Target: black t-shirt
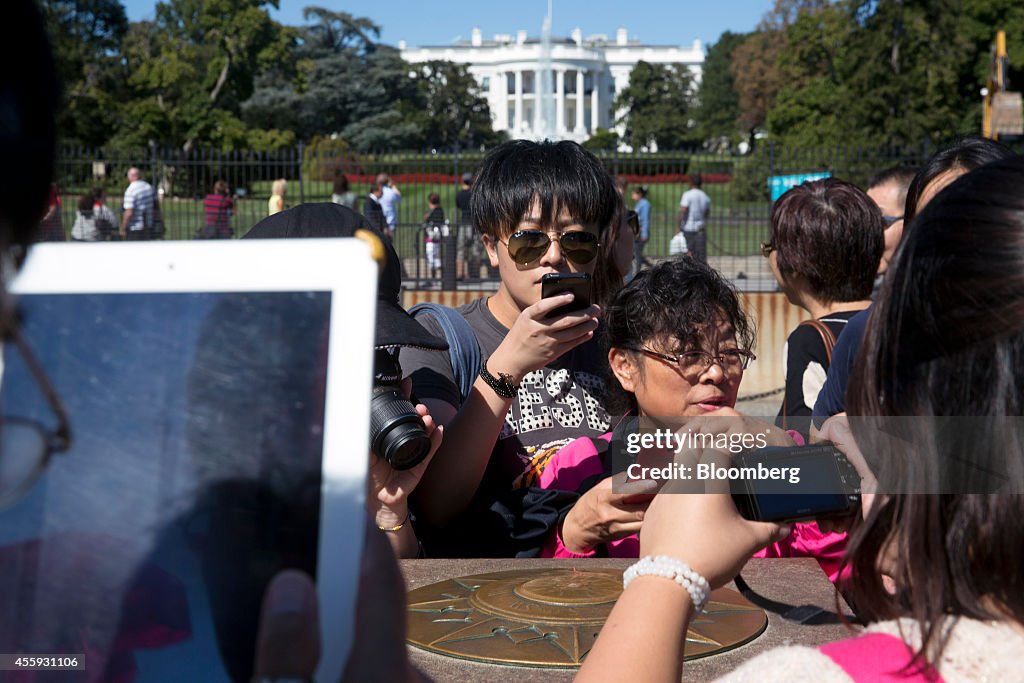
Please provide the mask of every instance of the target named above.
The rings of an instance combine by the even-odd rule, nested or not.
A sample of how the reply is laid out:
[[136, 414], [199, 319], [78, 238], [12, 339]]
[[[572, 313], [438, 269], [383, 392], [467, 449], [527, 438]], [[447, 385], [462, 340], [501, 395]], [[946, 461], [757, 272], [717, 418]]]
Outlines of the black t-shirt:
[[472, 218], [470, 208], [470, 203], [471, 189], [463, 189], [458, 191], [455, 198], [456, 206], [461, 212], [461, 223], [465, 225], [472, 225]]
[[425, 223], [432, 225], [443, 225], [445, 221], [444, 211], [442, 207], [434, 207], [429, 212], [425, 218]]
[[[460, 520], [460, 533], [448, 528], [438, 533], [441, 542], [433, 547], [425, 539], [430, 555], [449, 554], [457, 556], [530, 555], [544, 544], [542, 537], [534, 548], [522, 542], [509, 544], [509, 539], [483, 538], [475, 519], [498, 507], [517, 524], [535, 513], [522, 507], [521, 500], [537, 482], [541, 472], [552, 454], [574, 439], [583, 436], [597, 437], [609, 431], [609, 417], [604, 407], [606, 363], [601, 342], [594, 338], [544, 367], [526, 375], [506, 417], [473, 503]], [[406, 348], [400, 352], [400, 361], [405, 375], [413, 378], [413, 393], [419, 399], [431, 398], [445, 401], [456, 407], [461, 406], [461, 397], [455, 381], [448, 351], [434, 351]], [[485, 297], [458, 308], [475, 333], [483, 358], [490, 357], [509, 332], [489, 311]], [[427, 317], [420, 322], [435, 335], [444, 336], [437, 322]]]

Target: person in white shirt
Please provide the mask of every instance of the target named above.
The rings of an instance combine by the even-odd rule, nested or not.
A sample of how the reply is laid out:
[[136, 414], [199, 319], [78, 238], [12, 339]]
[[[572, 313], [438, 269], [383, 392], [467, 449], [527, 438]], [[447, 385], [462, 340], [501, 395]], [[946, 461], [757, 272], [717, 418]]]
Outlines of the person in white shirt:
[[122, 239], [131, 240], [145, 240], [151, 238], [150, 231], [153, 224], [155, 194], [152, 186], [141, 178], [140, 170], [136, 167], [131, 167], [127, 174], [129, 185], [125, 192], [123, 207], [124, 211], [121, 224], [120, 232]]
[[680, 228], [685, 237], [687, 248], [692, 257], [702, 262], [707, 262], [705, 226], [711, 212], [711, 201], [708, 195], [701, 189], [702, 181], [701, 175], [695, 173], [690, 180], [691, 188], [681, 195], [679, 221]]

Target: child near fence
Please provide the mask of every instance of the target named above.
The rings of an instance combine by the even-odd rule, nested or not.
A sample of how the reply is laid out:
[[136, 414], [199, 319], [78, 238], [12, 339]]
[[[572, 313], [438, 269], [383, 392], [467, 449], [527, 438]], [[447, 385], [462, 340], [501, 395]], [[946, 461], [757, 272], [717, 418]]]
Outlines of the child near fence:
[[431, 273], [431, 277], [437, 277], [442, 266], [441, 261], [441, 244], [443, 236], [447, 234], [446, 223], [443, 209], [440, 205], [440, 199], [438, 193], [429, 193], [428, 198], [429, 209], [424, 216], [424, 227], [427, 266]]

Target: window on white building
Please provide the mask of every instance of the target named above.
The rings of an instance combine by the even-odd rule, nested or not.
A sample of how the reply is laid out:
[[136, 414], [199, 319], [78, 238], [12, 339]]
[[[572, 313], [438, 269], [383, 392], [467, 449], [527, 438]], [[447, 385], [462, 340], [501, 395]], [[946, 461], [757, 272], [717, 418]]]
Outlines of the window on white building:
[[567, 99], [565, 102], [565, 118], [564, 118], [566, 130], [571, 131], [575, 130], [576, 126], [576, 105], [575, 101], [571, 99]]
[[507, 90], [507, 95], [514, 95], [516, 91], [515, 90], [515, 73], [511, 72], [506, 72]]
[[594, 86], [594, 75], [591, 73], [586, 73], [584, 79], [584, 94], [589, 95], [593, 92]]
[[564, 83], [564, 92], [567, 94], [576, 94], [577, 76], [577, 72], [574, 70], [570, 70], [565, 72]]
[[490, 77], [483, 77], [481, 81], [481, 89], [485, 91], [489, 91], [490, 87]]
[[523, 107], [523, 124], [526, 129], [532, 129], [533, 127], [535, 111], [535, 103], [531, 100], [524, 100]]
[[508, 101], [508, 129], [513, 131], [516, 127], [517, 123], [515, 119], [515, 105], [514, 101]]
[[535, 71], [523, 71], [522, 74], [523, 94], [532, 94], [536, 92], [536, 86]]

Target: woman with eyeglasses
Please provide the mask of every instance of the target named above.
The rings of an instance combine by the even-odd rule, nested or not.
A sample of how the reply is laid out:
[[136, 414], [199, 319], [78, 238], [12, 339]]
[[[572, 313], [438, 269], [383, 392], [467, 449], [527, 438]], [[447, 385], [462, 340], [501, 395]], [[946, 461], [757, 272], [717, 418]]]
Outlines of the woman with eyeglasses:
[[[537, 554], [570, 499], [532, 488], [547, 455], [582, 435], [602, 435], [610, 426], [604, 406], [604, 358], [596, 336], [600, 306], [593, 305], [574, 312], [552, 315], [553, 311], [571, 301], [572, 293], [542, 299], [542, 277], [554, 273], [587, 273], [597, 278], [602, 265], [602, 248], [621, 202], [612, 179], [598, 159], [575, 143], [516, 141], [500, 145], [488, 155], [479, 171], [471, 198], [471, 213], [490, 262], [501, 275], [497, 292], [457, 309], [474, 336], [461, 344], [478, 344], [483, 360], [471, 392], [462, 397], [449, 353], [404, 348], [400, 360], [406, 375], [413, 378], [413, 393], [444, 428], [446, 438], [413, 496], [418, 532], [429, 555], [490, 557]], [[438, 323], [425, 319], [424, 326], [439, 337], [444, 334]]]
[[[765, 445], [793, 445], [792, 436], [734, 412], [745, 367], [756, 357], [751, 352], [755, 333], [732, 286], [708, 265], [684, 256], [657, 264], [641, 272], [613, 298], [606, 310], [607, 333], [605, 338], [610, 369], [609, 407], [613, 413], [636, 417], [644, 427], [655, 423], [679, 432], [694, 418], [713, 418], [715, 422], [702, 427], [722, 434], [730, 431], [765, 434]], [[625, 472], [616, 471], [628, 462], [609, 455], [612, 441], [617, 454], [636, 440], [638, 420], [622, 419], [613, 431], [596, 438], [579, 438], [555, 454], [540, 476], [541, 487], [574, 492], [581, 495], [541, 554], [556, 557], [637, 557], [644, 512], [660, 483], [652, 480], [625, 481]], [[831, 579], [837, 573], [842, 537], [799, 525], [793, 537], [769, 555], [817, 557]], [[648, 466], [664, 466], [659, 454], [645, 451], [630, 460]], [[617, 516], [599, 514], [607, 505], [621, 513]]]
[[786, 192], [774, 205], [771, 212], [771, 241], [762, 245], [762, 250], [779, 285], [791, 303], [804, 309], [811, 316], [788, 335], [784, 354], [785, 392], [776, 423], [784, 428], [792, 427], [804, 435], [808, 434], [812, 409], [825, 380], [836, 338], [852, 316], [869, 305], [875, 276], [883, 250], [885, 225], [878, 207], [863, 191], [851, 184], [832, 177], [802, 184]]

